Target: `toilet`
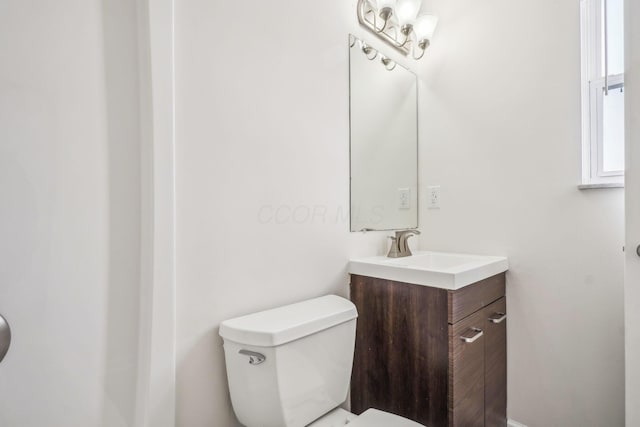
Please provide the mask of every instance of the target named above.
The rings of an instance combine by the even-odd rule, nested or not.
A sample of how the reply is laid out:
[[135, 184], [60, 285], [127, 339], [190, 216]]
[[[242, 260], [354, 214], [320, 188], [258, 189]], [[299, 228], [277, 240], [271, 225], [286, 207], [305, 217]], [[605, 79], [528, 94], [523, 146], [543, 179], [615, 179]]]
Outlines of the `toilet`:
[[339, 407], [347, 398], [352, 368], [355, 340], [357, 312], [356, 307], [349, 301], [334, 294], [232, 319], [222, 322], [219, 333], [223, 339], [228, 381], [233, 409], [239, 421], [246, 427], [341, 427], [348, 425], [352, 427], [425, 427], [408, 419], [372, 408], [357, 416]]

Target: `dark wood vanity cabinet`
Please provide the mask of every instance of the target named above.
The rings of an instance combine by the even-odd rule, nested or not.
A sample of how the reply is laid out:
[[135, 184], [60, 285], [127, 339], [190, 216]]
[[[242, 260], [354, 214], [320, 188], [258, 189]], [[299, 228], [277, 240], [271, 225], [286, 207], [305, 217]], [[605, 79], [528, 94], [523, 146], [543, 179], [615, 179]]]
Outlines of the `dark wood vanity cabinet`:
[[351, 390], [351, 409], [356, 415], [371, 407], [401, 415], [430, 427], [506, 427], [506, 322], [505, 273], [497, 275], [454, 291], [356, 275], [351, 275], [351, 298], [359, 312]]

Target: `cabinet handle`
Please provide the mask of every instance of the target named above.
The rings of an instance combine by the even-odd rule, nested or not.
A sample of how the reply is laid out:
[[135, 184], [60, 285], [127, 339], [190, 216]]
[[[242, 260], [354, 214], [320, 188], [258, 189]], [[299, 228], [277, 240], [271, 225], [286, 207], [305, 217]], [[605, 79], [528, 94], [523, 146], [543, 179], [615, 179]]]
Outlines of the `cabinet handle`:
[[470, 328], [471, 330], [475, 332], [475, 333], [472, 337], [468, 337], [462, 336], [459, 338], [466, 343], [472, 343], [478, 339], [483, 336], [483, 332], [481, 329], [477, 328]]
[[494, 313], [489, 319], [492, 323], [497, 324], [498, 324], [506, 320], [507, 316], [505, 313], [499, 312]]

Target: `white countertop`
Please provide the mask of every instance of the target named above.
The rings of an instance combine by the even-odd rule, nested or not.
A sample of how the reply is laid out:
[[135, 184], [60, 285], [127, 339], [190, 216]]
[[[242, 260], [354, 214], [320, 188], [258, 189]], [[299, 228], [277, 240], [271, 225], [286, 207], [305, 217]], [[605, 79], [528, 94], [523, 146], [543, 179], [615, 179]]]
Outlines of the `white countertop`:
[[400, 258], [389, 258], [385, 256], [377, 256], [349, 260], [349, 273], [365, 276], [451, 290], [456, 290], [508, 270], [508, 258], [500, 256], [489, 256], [451, 253], [424, 251], [416, 251], [412, 256]]

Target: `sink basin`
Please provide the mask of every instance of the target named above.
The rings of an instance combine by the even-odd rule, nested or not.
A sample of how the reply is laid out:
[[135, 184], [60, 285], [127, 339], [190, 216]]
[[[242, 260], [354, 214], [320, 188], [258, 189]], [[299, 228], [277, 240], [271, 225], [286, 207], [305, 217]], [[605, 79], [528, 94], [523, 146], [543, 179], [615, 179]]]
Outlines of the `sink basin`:
[[397, 258], [390, 258], [383, 256], [371, 257], [351, 260], [349, 264], [349, 273], [389, 280], [453, 290], [459, 289], [468, 285], [506, 271], [508, 267], [508, 261], [507, 257], [474, 255], [423, 251], [417, 251], [411, 257]]

